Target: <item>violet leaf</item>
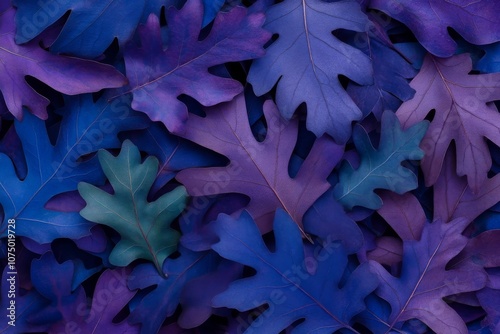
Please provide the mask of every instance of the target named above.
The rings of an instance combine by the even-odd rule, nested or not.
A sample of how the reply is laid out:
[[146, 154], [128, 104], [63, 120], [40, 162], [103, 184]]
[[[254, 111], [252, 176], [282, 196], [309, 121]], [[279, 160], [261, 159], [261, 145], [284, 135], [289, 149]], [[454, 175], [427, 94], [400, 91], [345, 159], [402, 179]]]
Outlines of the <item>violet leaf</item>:
[[167, 10], [168, 34], [168, 44], [165, 51], [162, 44], [159, 19], [152, 14], [145, 25], [138, 29], [142, 46], [139, 48], [131, 46], [125, 50], [125, 60], [127, 75], [130, 81], [130, 90], [133, 94], [132, 108], [145, 112], [153, 121], [162, 121], [171, 132], [182, 132], [188, 114], [187, 107], [176, 98], [182, 94], [191, 96], [206, 106], [211, 106], [231, 99], [244, 90], [242, 85], [234, 79], [220, 77], [209, 73], [208, 69], [216, 65], [259, 57], [264, 54], [263, 45], [271, 36], [261, 28], [264, 18], [263, 13], [250, 13], [242, 7], [237, 7], [227, 13], [218, 14], [207, 37], [198, 41], [204, 9], [200, 0], [189, 0], [179, 11], [172, 6]]
[[331, 333], [343, 328], [350, 329], [357, 333], [351, 326], [351, 318], [365, 309], [364, 298], [376, 288], [378, 283], [367, 265], [360, 265], [338, 288], [348, 261], [347, 254], [341, 245], [333, 243], [324, 248], [318, 245], [319, 250], [314, 252], [318, 259], [307, 257], [315, 262], [315, 274], [303, 269], [306, 260], [300, 232], [293, 220], [283, 210], [277, 209], [274, 223], [274, 234], [276, 241], [276, 250], [272, 253], [263, 241], [257, 226], [248, 213], [244, 211], [238, 220], [226, 215], [219, 215], [215, 228], [220, 239], [212, 248], [222, 256], [228, 259], [254, 268], [257, 273], [253, 276], [232, 282], [228, 289], [213, 299], [213, 306], [234, 308], [240, 311], [250, 310], [267, 303], [269, 308], [247, 329], [246, 333], [257, 331], [264, 333], [279, 333], [298, 320], [304, 319], [292, 332], [297, 333]]
[[369, 7], [382, 11], [391, 17], [407, 25], [421, 44], [430, 52], [439, 57], [451, 57], [457, 48], [457, 44], [450, 35], [448, 29], [452, 28], [470, 43], [481, 45], [492, 43], [500, 40], [500, 20], [496, 14], [500, 11], [500, 3], [495, 1], [481, 0], [472, 2], [462, 1], [416, 0], [400, 0], [396, 1], [370, 0]]
[[185, 185], [190, 195], [194, 196], [211, 195], [225, 193], [241, 193], [251, 198], [246, 208], [256, 221], [263, 233], [272, 230], [272, 221], [276, 208], [283, 208], [302, 229], [302, 217], [309, 208], [330, 186], [326, 179], [338, 162], [343, 151], [343, 147], [334, 143], [332, 139], [326, 136], [317, 139], [296, 177], [290, 178], [288, 171], [289, 160], [297, 138], [297, 120], [285, 121], [280, 115], [276, 107], [270, 100], [264, 104], [264, 113], [268, 126], [266, 137], [262, 143], [256, 140], [250, 128], [243, 93], [231, 102], [217, 106], [207, 111], [206, 118], [192, 115], [187, 123], [186, 132], [181, 136], [226, 156], [231, 160], [227, 167], [194, 168], [180, 171], [175, 178]]
[[176, 250], [179, 237], [179, 232], [171, 228], [170, 224], [184, 209], [187, 199], [187, 195], [184, 187], [179, 187], [164, 195], [152, 202], [148, 202], [147, 197], [158, 170], [158, 160], [154, 157], [148, 157], [142, 164], [139, 150], [127, 139], [123, 144], [119, 154], [116, 158], [109, 152], [102, 150], [98, 153], [99, 160], [105, 174], [113, 187], [114, 193], [110, 194], [88, 183], [79, 183], [78, 191], [88, 205], [79, 212], [84, 218], [93, 222], [111, 227], [121, 234], [121, 238], [111, 253], [109, 259], [112, 264], [118, 266], [126, 266], [136, 259], [145, 259], [153, 262], [159, 273], [162, 273], [161, 268], [165, 259]]
[[353, 140], [357, 150], [361, 157], [361, 162], [359, 168], [355, 170], [347, 161], [343, 164], [339, 173], [339, 182], [334, 189], [334, 197], [350, 211], [354, 206], [361, 206], [371, 209], [379, 209], [382, 205], [382, 200], [373, 190], [378, 189], [386, 189], [401, 194], [417, 188], [417, 176], [409, 169], [400, 164], [406, 160], [418, 160], [422, 158], [423, 152], [418, 146], [424, 136], [428, 126], [426, 121], [421, 122], [406, 130], [402, 129], [397, 117], [390, 111], [386, 111], [382, 116], [382, 125], [380, 141], [377, 149], [374, 148], [366, 131], [359, 125], [354, 129]]
[[14, 0], [14, 4], [17, 8], [16, 15], [16, 42], [22, 44], [30, 41], [48, 27], [53, 24], [69, 11], [70, 14], [57, 38], [51, 47], [51, 52], [71, 54], [87, 58], [94, 58], [102, 54], [115, 38], [122, 44], [132, 36], [138, 24], [145, 5], [145, 0], [124, 1], [114, 0], [99, 1], [95, 0], [84, 2], [75, 0], [59, 1]]
[[307, 106], [307, 128], [319, 137], [326, 132], [339, 143], [345, 143], [351, 134], [351, 121], [362, 119], [362, 113], [343, 88], [338, 78], [339, 75], [344, 75], [362, 85], [372, 84], [372, 70], [370, 60], [363, 52], [339, 40], [331, 32], [335, 30], [342, 29], [363, 33], [368, 27], [368, 20], [356, 0], [329, 2], [318, 0], [286, 0], [269, 8], [266, 13], [267, 17], [264, 28], [279, 36], [266, 50], [266, 56], [253, 61], [248, 78], [258, 96], [270, 91], [277, 83], [276, 99], [279, 110], [285, 119], [290, 119], [300, 104], [305, 102]]

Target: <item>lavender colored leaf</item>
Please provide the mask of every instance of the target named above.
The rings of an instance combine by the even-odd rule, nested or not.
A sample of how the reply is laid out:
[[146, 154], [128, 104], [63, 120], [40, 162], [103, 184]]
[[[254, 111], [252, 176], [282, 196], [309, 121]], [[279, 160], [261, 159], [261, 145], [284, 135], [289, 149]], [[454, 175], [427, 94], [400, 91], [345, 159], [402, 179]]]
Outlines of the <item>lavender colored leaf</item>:
[[4, 74], [0, 78], [0, 89], [10, 112], [20, 121], [23, 117], [23, 106], [28, 108], [33, 114], [43, 119], [47, 118], [46, 108], [50, 101], [32, 88], [25, 80], [25, 76], [31, 76], [43, 82], [56, 90], [69, 95], [74, 95], [98, 91], [104, 88], [121, 87], [127, 83], [126, 78], [111, 66], [102, 64], [92, 61], [54, 55], [42, 49], [36, 39], [24, 45], [17, 45], [14, 40], [15, 25], [14, 20], [15, 9], [9, 8], [1, 12], [0, 17], [1, 24], [0, 29], [0, 51], [1, 69]]
[[391, 313], [387, 319], [381, 319], [381, 323], [385, 321], [386, 333], [394, 329], [399, 329], [404, 321], [415, 318], [422, 321], [436, 333], [464, 334], [468, 333], [466, 325], [462, 319], [442, 298], [455, 294], [479, 290], [485, 286], [487, 278], [486, 274], [480, 267], [469, 267], [446, 270], [447, 263], [466, 246], [468, 238], [460, 234], [468, 224], [467, 219], [457, 219], [449, 223], [445, 223], [439, 220], [425, 225], [420, 241], [410, 240], [404, 242], [403, 249], [403, 262], [400, 277], [395, 277], [390, 274], [378, 263], [372, 262], [373, 268], [377, 273], [382, 283], [376, 290], [376, 294], [391, 304]]
[[211, 195], [225, 193], [240, 193], [250, 197], [250, 202], [246, 208], [255, 220], [263, 233], [272, 230], [272, 221], [276, 208], [282, 208], [289, 213], [295, 222], [302, 228], [302, 217], [309, 208], [330, 186], [326, 179], [339, 160], [344, 148], [334, 143], [331, 138], [324, 136], [317, 140], [295, 178], [289, 178], [288, 165], [297, 137], [297, 120], [285, 121], [280, 115], [276, 107], [270, 100], [264, 104], [264, 113], [268, 126], [266, 137], [263, 142], [258, 142], [253, 135], [250, 128], [243, 95], [240, 95], [231, 102], [217, 106], [207, 111], [206, 118], [192, 115], [187, 123], [186, 132], [180, 136], [227, 156], [231, 163], [225, 167], [197, 168], [184, 170], [178, 173], [176, 178], [185, 185], [190, 195], [194, 196]]
[[319, 137], [325, 133], [329, 134], [339, 143], [345, 143], [351, 135], [351, 122], [362, 118], [362, 113], [343, 88], [338, 78], [339, 75], [344, 75], [361, 85], [368, 85], [373, 83], [370, 59], [361, 51], [341, 41], [332, 35], [332, 30], [343, 29], [363, 33], [368, 27], [368, 20], [357, 2], [353, 0], [330, 2], [318, 0], [286, 0], [269, 8], [266, 13], [267, 17], [264, 28], [279, 36], [266, 50], [266, 55], [254, 61], [249, 72], [248, 81], [252, 84], [258, 96], [270, 91], [277, 83], [276, 94], [277, 105], [283, 117], [290, 120], [301, 103], [307, 103], [307, 128]]
[[109, 259], [112, 264], [118, 266], [126, 266], [136, 259], [145, 259], [153, 262], [158, 271], [162, 273], [162, 264], [169, 255], [176, 251], [179, 235], [177, 231], [170, 226], [174, 219], [184, 210], [187, 199], [185, 187], [179, 187], [151, 202], [146, 199], [158, 170], [158, 160], [154, 157], [149, 157], [141, 163], [140, 151], [131, 141], [125, 140], [117, 157], [104, 150], [99, 151], [98, 158], [105, 174], [113, 187], [114, 193], [110, 194], [90, 184], [82, 182], [78, 184], [78, 191], [88, 205], [79, 213], [87, 220], [110, 227], [120, 233], [121, 238], [112, 251]]
[[191, 96], [206, 106], [211, 106], [231, 99], [244, 90], [242, 85], [234, 79], [220, 77], [209, 73], [208, 69], [216, 65], [259, 57], [264, 54], [263, 45], [271, 36], [261, 28], [264, 18], [263, 13], [249, 13], [243, 7], [237, 7], [227, 13], [218, 14], [208, 36], [201, 41], [198, 40], [203, 14], [202, 0], [188, 0], [180, 11], [171, 6], [167, 11], [167, 21], [169, 25], [167, 50], [163, 50], [159, 20], [155, 15], [150, 16], [146, 24], [138, 29], [142, 46], [139, 48], [132, 46], [125, 51], [125, 60], [128, 77], [130, 81], [130, 90], [133, 94], [132, 108], [145, 112], [153, 121], [162, 121], [170, 132], [182, 132], [188, 115], [187, 108], [177, 97], [182, 94]]
[[481, 45], [492, 43], [500, 40], [500, 19], [497, 14], [500, 10], [500, 3], [495, 1], [481, 0], [472, 2], [460, 0], [449, 1], [431, 0], [371, 0], [368, 6], [374, 9], [381, 10], [391, 17], [407, 25], [421, 44], [430, 52], [439, 57], [451, 57], [457, 48], [457, 44], [450, 35], [448, 28], [452, 28], [470, 43]]
[[486, 180], [488, 171], [493, 163], [486, 143], [487, 139], [500, 146], [500, 116], [496, 107], [489, 102], [500, 99], [500, 74], [468, 75], [472, 68], [472, 63], [468, 54], [462, 54], [446, 59], [442, 59], [427, 55], [421, 70], [409, 85], [417, 91], [414, 98], [402, 104], [396, 113], [405, 129], [426, 118], [429, 113], [434, 109], [435, 115], [423, 140], [421, 146], [425, 153], [422, 163], [422, 168], [427, 186], [434, 185], [442, 168], [445, 155], [452, 141], [454, 140], [457, 154], [457, 163], [456, 170], [459, 176], [467, 175], [468, 183], [474, 192], [478, 192], [481, 186]]
[[179, 317], [178, 324], [183, 328], [194, 328], [204, 323], [212, 314], [213, 309], [211, 301], [217, 295], [227, 289], [229, 284], [240, 277], [243, 269], [241, 265], [228, 261], [221, 261], [218, 267], [213, 271], [205, 275], [193, 279], [187, 282], [181, 293], [180, 299], [180, 303], [183, 311]]

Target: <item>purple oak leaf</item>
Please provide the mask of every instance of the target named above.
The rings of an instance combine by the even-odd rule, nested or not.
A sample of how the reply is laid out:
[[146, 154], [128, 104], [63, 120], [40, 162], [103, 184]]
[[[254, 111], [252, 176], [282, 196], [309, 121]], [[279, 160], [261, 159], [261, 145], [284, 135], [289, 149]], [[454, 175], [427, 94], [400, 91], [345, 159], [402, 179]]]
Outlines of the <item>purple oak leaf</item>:
[[205, 275], [193, 279], [188, 282], [182, 291], [180, 298], [180, 303], [183, 311], [179, 317], [178, 324], [183, 328], [194, 328], [204, 323], [212, 314], [213, 307], [212, 300], [218, 294], [226, 290], [231, 282], [241, 277], [243, 266], [230, 261], [222, 261], [215, 270]]
[[417, 91], [414, 98], [402, 104], [396, 113], [404, 127], [407, 128], [425, 119], [431, 110], [435, 109], [435, 115], [423, 140], [421, 146], [425, 153], [422, 163], [422, 169], [424, 173], [427, 186], [434, 185], [440, 173], [445, 155], [452, 141], [455, 141], [457, 156], [457, 172], [460, 176], [467, 175], [468, 183], [474, 192], [478, 192], [481, 186], [486, 180], [488, 171], [493, 163], [485, 140], [488, 139], [500, 147], [500, 115], [495, 105], [488, 102], [500, 99], [500, 73], [475, 75], [468, 75], [472, 68], [472, 62], [468, 54], [462, 54], [446, 59], [442, 59], [427, 55], [421, 70], [409, 85]]
[[487, 0], [468, 1], [464, 0], [443, 1], [439, 0], [370, 0], [369, 7], [383, 11], [391, 17], [407, 25], [421, 44], [430, 52], [439, 57], [448, 57], [453, 55], [457, 48], [457, 44], [450, 35], [448, 29], [452, 28], [470, 43], [482, 45], [492, 43], [500, 40], [500, 19], [497, 14], [500, 10], [500, 2]]
[[264, 113], [268, 126], [265, 140], [260, 142], [255, 139], [250, 128], [243, 94], [228, 103], [220, 105], [208, 110], [205, 118], [192, 115], [187, 124], [185, 133], [181, 136], [224, 155], [230, 159], [229, 165], [224, 167], [196, 168], [184, 170], [178, 173], [176, 178], [185, 185], [190, 195], [199, 196], [227, 193], [241, 193], [251, 198], [246, 210], [252, 215], [263, 234], [271, 230], [274, 213], [277, 208], [283, 208], [302, 230], [302, 218], [304, 214], [321, 195], [331, 187], [326, 179], [340, 159], [343, 152], [343, 146], [338, 145], [327, 135], [316, 140], [309, 154], [295, 177], [291, 178], [288, 173], [289, 160], [297, 138], [298, 120], [285, 121], [280, 115], [275, 105], [270, 101], [265, 102]]
[[366, 32], [369, 21], [355, 0], [329, 2], [318, 0], [285, 0], [269, 8], [266, 13], [267, 17], [265, 28], [279, 36], [266, 50], [266, 55], [253, 63], [247, 80], [252, 84], [257, 95], [262, 95], [269, 91], [276, 85], [276, 100], [280, 111], [285, 119], [290, 119], [300, 104], [307, 103], [307, 128], [319, 137], [326, 132], [339, 143], [345, 143], [351, 135], [352, 121], [362, 119], [362, 113], [343, 88], [338, 78], [339, 75], [344, 75], [362, 85], [373, 84], [372, 69], [369, 57], [359, 50], [343, 42], [333, 35], [332, 30], [343, 29], [356, 32]]
[[445, 157], [441, 173], [434, 187], [434, 219], [439, 219], [445, 221], [449, 221], [456, 218], [462, 217], [471, 222], [482, 213], [496, 204], [500, 201], [500, 175], [497, 175], [492, 178], [486, 180], [478, 192], [474, 194], [468, 185], [465, 177], [459, 177], [455, 170], [455, 160], [453, 151], [449, 151]]
[[23, 117], [23, 106], [27, 107], [33, 114], [42, 119], [48, 118], [46, 108], [49, 104], [49, 100], [34, 90], [25, 80], [25, 76], [31, 76], [43, 82], [56, 90], [69, 95], [74, 95], [91, 92], [95, 92], [105, 88], [121, 87], [127, 83], [126, 78], [111, 66], [98, 63], [94, 61], [78, 59], [64, 56], [54, 55], [40, 47], [37, 40], [21, 45], [16, 44], [14, 38], [16, 27], [14, 22], [15, 8], [5, 8], [0, 14], [0, 64], [1, 77], [0, 75], [0, 89], [10, 112], [20, 121]]
[[476, 293], [479, 300], [481, 307], [485, 310], [487, 314], [486, 318], [482, 321], [482, 325], [487, 327], [491, 331], [487, 333], [500, 333], [500, 290], [490, 288], [486, 288]]
[[415, 318], [422, 321], [437, 333], [462, 334], [468, 334], [466, 326], [462, 318], [442, 299], [455, 294], [480, 290], [485, 286], [487, 279], [486, 273], [480, 267], [466, 267], [447, 270], [447, 264], [454, 257], [466, 246], [468, 238], [461, 234], [469, 222], [465, 219], [457, 219], [449, 223], [445, 223], [439, 220], [425, 225], [420, 240], [409, 240], [404, 242], [403, 249], [403, 262], [400, 277], [395, 277], [390, 274], [378, 263], [372, 262], [373, 268], [377, 273], [382, 283], [375, 293], [391, 304], [391, 312], [387, 319], [380, 319], [385, 323], [388, 334], [392, 329], [399, 329], [404, 321]]
[[152, 120], [163, 122], [170, 132], [182, 132], [188, 114], [187, 107], [176, 98], [182, 94], [190, 95], [206, 107], [230, 100], [244, 90], [243, 86], [236, 80], [217, 76], [209, 73], [208, 69], [216, 65], [261, 57], [264, 53], [263, 45], [270, 38], [270, 34], [261, 28], [265, 16], [261, 13], [249, 13], [243, 7], [237, 7], [226, 13], [218, 14], [207, 37], [202, 40], [198, 39], [203, 17], [203, 8], [201, 0], [189, 0], [180, 11], [171, 6], [167, 11], [166, 17], [168, 24], [168, 45], [163, 49], [159, 19], [153, 15], [149, 17], [146, 25], [138, 28], [141, 44], [140, 48], [132, 46], [125, 51], [125, 62], [133, 98], [132, 107], [149, 115]]
[[[22, 121], [15, 121], [15, 129], [20, 138], [27, 165], [27, 176], [21, 180], [17, 175], [15, 168], [7, 155], [0, 153], [0, 173], [4, 176], [0, 181], [0, 202], [4, 211], [3, 225], [6, 226], [7, 219], [16, 219], [18, 223], [17, 235], [29, 237], [41, 244], [46, 244], [58, 238], [70, 238], [77, 239], [89, 234], [90, 223], [82, 218], [77, 212], [62, 212], [47, 208], [45, 204], [56, 195], [76, 190], [78, 183], [82, 181], [97, 184], [105, 181], [96, 157], [87, 156], [101, 148], [113, 148], [121, 146], [117, 136], [117, 132], [143, 127], [147, 122], [147, 116], [130, 109], [130, 99], [125, 96], [108, 103], [106, 94], [94, 103], [92, 96], [89, 94], [66, 98], [63, 110], [64, 114], [55, 145], [51, 143], [47, 129], [43, 121], [28, 113]], [[6, 230], [1, 229], [2, 236], [6, 234]]]
[[[0, 325], [0, 333], [5, 334], [16, 334], [23, 333], [44, 332], [48, 330], [52, 322], [60, 318], [59, 312], [44, 313], [45, 321], [41, 323], [36, 323], [35, 318], [44, 311], [48, 304], [46, 299], [34, 289], [28, 291], [21, 295], [19, 287], [12, 279], [8, 266], [5, 266], [1, 277], [2, 281], [0, 294], [1, 296], [0, 302], [2, 321]], [[12, 290], [15, 294], [15, 298], [8, 297]], [[15, 309], [14, 314], [11, 315], [9, 308]], [[18, 275], [14, 275], [17, 283], [20, 277]], [[11, 299], [15, 302], [14, 308], [11, 305]], [[11, 282], [13, 282], [14, 287], [11, 289]]]
[[426, 222], [426, 218], [425, 213], [417, 198], [410, 193], [399, 195], [393, 192], [385, 191], [380, 195], [384, 205], [377, 211], [396, 232], [402, 240], [420, 240], [421, 234]]
[[326, 245], [311, 245], [310, 252], [305, 251], [297, 225], [292, 220], [283, 210], [277, 209], [274, 223], [275, 248], [272, 253], [263, 240], [255, 223], [245, 210], [238, 219], [221, 214], [215, 224], [220, 241], [211, 247], [223, 257], [256, 269], [256, 274], [233, 282], [227, 289], [212, 300], [212, 305], [219, 307], [228, 307], [244, 312], [266, 304], [268, 308], [253, 321], [245, 333], [257, 332], [262, 333], [279, 333], [297, 321], [302, 320], [293, 331], [297, 333], [332, 333], [344, 328], [358, 334], [351, 326], [351, 318], [365, 309], [364, 299], [376, 288], [379, 283], [366, 262], [352, 271], [348, 269], [348, 254], [339, 242]]
[[65, 307], [60, 310], [63, 315], [63, 319], [52, 326], [50, 332], [53, 333], [66, 333], [70, 330], [73, 331], [78, 330], [82, 333], [115, 333], [132, 334], [139, 333], [139, 326], [130, 324], [126, 319], [116, 324], [113, 320], [120, 311], [125, 307], [135, 294], [135, 292], [128, 289], [126, 283], [130, 273], [128, 269], [114, 270], [109, 269], [103, 272], [96, 283], [91, 305], [88, 305], [85, 293], [82, 288], [73, 307]]

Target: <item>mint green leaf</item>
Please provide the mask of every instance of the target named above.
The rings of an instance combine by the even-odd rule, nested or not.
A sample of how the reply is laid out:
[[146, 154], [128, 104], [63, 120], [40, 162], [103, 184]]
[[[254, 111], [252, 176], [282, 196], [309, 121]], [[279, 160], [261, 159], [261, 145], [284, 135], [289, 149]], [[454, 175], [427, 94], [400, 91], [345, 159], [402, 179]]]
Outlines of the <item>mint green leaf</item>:
[[86, 219], [99, 224], [107, 225], [120, 233], [121, 239], [112, 251], [109, 258], [111, 264], [118, 266], [125, 266], [137, 259], [145, 259], [153, 262], [159, 272], [163, 274], [161, 268], [165, 259], [177, 249], [179, 233], [170, 227], [171, 222], [182, 212], [186, 205], [187, 195], [185, 187], [179, 187], [152, 202], [148, 202], [147, 195], [155, 179], [158, 169], [158, 160], [154, 157], [148, 157], [141, 165], [141, 157], [138, 148], [130, 141], [126, 140], [123, 144], [121, 151], [117, 157], [104, 150], [99, 151], [98, 156], [101, 165], [114, 190], [114, 194], [110, 194], [90, 184], [80, 183], [77, 188], [88, 205], [79, 213]]
[[401, 194], [417, 188], [418, 182], [417, 177], [412, 171], [401, 164], [404, 160], [421, 160], [424, 154], [419, 145], [428, 127], [428, 121], [423, 121], [418, 123], [406, 130], [402, 130], [401, 125], [393, 112], [387, 110], [383, 115], [380, 142], [378, 148], [374, 148], [366, 131], [360, 126], [356, 127], [353, 134], [353, 140], [357, 150], [361, 157], [361, 162], [359, 168], [355, 170], [349, 163], [344, 163], [339, 172], [339, 182], [334, 189], [334, 194], [336, 198], [345, 208], [350, 210], [355, 206], [361, 206], [371, 209], [379, 209], [382, 205], [382, 200], [373, 190], [378, 189], [386, 189]]

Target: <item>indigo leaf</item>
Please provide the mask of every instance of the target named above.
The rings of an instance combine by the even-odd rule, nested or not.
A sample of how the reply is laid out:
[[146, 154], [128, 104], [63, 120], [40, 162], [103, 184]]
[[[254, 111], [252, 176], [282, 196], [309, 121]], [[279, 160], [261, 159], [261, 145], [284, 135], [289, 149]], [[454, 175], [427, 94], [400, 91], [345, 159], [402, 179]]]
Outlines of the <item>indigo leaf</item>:
[[129, 320], [134, 324], [142, 324], [141, 329], [141, 334], [157, 333], [166, 317], [171, 316], [177, 308], [181, 299], [182, 292], [188, 282], [194, 279], [202, 276], [214, 271], [220, 262], [220, 258], [213, 251], [197, 252], [193, 252], [182, 247], [179, 247], [180, 256], [175, 259], [168, 259], [164, 262], [163, 271], [167, 277], [162, 277], [154, 267], [150, 264], [142, 264], [136, 267], [131, 274], [128, 283], [129, 289], [145, 289], [153, 286], [153, 289], [144, 296], [137, 306], [131, 313]]
[[280, 115], [276, 107], [270, 100], [264, 104], [264, 114], [269, 128], [264, 141], [260, 142], [255, 139], [250, 128], [243, 95], [240, 95], [231, 102], [217, 106], [207, 111], [206, 118], [191, 115], [186, 127], [186, 132], [181, 136], [224, 155], [230, 159], [229, 165], [225, 167], [195, 168], [180, 171], [175, 178], [185, 185], [190, 195], [194, 196], [211, 195], [225, 193], [241, 193], [251, 198], [246, 208], [256, 221], [263, 233], [272, 230], [272, 221], [276, 208], [283, 208], [302, 229], [302, 217], [309, 208], [330, 186], [326, 179], [339, 160], [343, 151], [343, 147], [334, 143], [327, 135], [317, 139], [296, 177], [291, 178], [288, 173], [289, 160], [297, 138], [297, 120], [285, 121]]
[[423, 152], [418, 146], [424, 136], [428, 126], [426, 121], [417, 124], [407, 130], [403, 130], [396, 116], [390, 111], [386, 111], [382, 117], [382, 127], [380, 141], [378, 148], [374, 148], [366, 131], [360, 126], [355, 127], [353, 138], [357, 150], [361, 156], [361, 164], [355, 171], [349, 163], [344, 163], [339, 172], [339, 182], [334, 189], [334, 195], [340, 203], [350, 210], [355, 206], [361, 206], [371, 209], [379, 209], [382, 205], [382, 200], [373, 190], [378, 189], [385, 189], [402, 194], [417, 187], [417, 177], [411, 170], [401, 165], [404, 160], [418, 160], [422, 158]]
[[263, 45], [271, 36], [261, 28], [264, 18], [263, 13], [250, 13], [242, 7], [237, 7], [226, 13], [218, 13], [207, 37], [198, 41], [203, 15], [203, 8], [201, 0], [189, 0], [180, 10], [170, 7], [167, 11], [166, 17], [169, 25], [168, 36], [168, 44], [165, 51], [162, 42], [159, 19], [153, 15], [149, 17], [145, 26], [139, 27], [138, 31], [142, 46], [138, 48], [132, 45], [124, 51], [127, 76], [130, 81], [130, 90], [133, 94], [132, 106], [135, 110], [144, 111], [153, 121], [162, 121], [170, 132], [182, 132], [188, 114], [187, 107], [176, 98], [182, 94], [191, 96], [205, 106], [211, 106], [231, 99], [244, 90], [242, 85], [234, 79], [221, 77], [209, 73], [208, 69], [216, 65], [261, 57], [264, 53]]
[[500, 116], [494, 104], [488, 103], [500, 98], [500, 74], [496, 73], [492, 74], [468, 75], [472, 68], [472, 62], [468, 54], [462, 54], [446, 59], [442, 59], [427, 55], [421, 70], [409, 85], [417, 91], [414, 98], [402, 104], [396, 113], [405, 129], [426, 118], [429, 113], [434, 109], [435, 115], [423, 140], [422, 147], [425, 153], [421, 167], [424, 173], [427, 186], [434, 185], [442, 168], [444, 158], [452, 141], [455, 143], [457, 158], [456, 172], [460, 176], [467, 175], [468, 183], [474, 192], [478, 192], [487, 177], [487, 173], [493, 163], [485, 139], [491, 140], [495, 145], [500, 146]]
[[332, 243], [321, 249], [316, 253], [318, 261], [310, 256], [309, 260], [315, 260], [315, 273], [311, 273], [304, 269], [305, 254], [299, 229], [290, 217], [282, 210], [278, 208], [274, 222], [274, 233], [276, 241], [276, 250], [272, 253], [263, 241], [257, 226], [248, 213], [244, 211], [238, 220], [221, 213], [216, 223], [216, 229], [220, 241], [211, 247], [222, 256], [228, 259], [254, 268], [257, 272], [254, 276], [241, 279], [230, 284], [228, 289], [215, 297], [213, 301], [213, 306], [234, 308], [240, 311], [246, 311], [268, 303], [269, 308], [259, 316], [246, 332], [278, 333], [299, 320], [303, 320], [291, 333], [332, 333], [345, 327], [358, 334], [351, 326], [351, 318], [365, 309], [364, 298], [377, 287], [378, 282], [366, 265], [361, 265], [349, 275], [340, 289], [339, 285], [348, 261], [347, 254], [342, 246], [337, 243]]
[[307, 128], [319, 137], [326, 132], [339, 143], [345, 143], [351, 135], [351, 121], [362, 119], [362, 113], [343, 88], [338, 78], [339, 75], [345, 75], [359, 84], [366, 85], [373, 83], [370, 59], [361, 51], [341, 41], [332, 35], [332, 31], [339, 29], [346, 29], [357, 32], [365, 32], [369, 21], [357, 2], [353, 0], [330, 2], [318, 0], [286, 0], [269, 8], [266, 13], [267, 17], [264, 28], [279, 36], [266, 50], [266, 55], [254, 61], [249, 72], [248, 80], [252, 85], [257, 95], [262, 95], [270, 90], [277, 84], [276, 99], [279, 110], [285, 119], [290, 119], [300, 104], [305, 102], [307, 106]]
[[187, 197], [184, 187], [179, 187], [152, 202], [148, 202], [147, 197], [158, 170], [158, 160], [154, 157], [148, 157], [142, 164], [139, 150], [127, 139], [123, 144], [120, 154], [116, 157], [104, 150], [98, 151], [99, 160], [105, 174], [113, 187], [114, 194], [110, 194], [88, 183], [79, 183], [78, 191], [88, 205], [80, 213], [84, 218], [93, 222], [109, 226], [121, 234], [121, 238], [111, 253], [109, 259], [112, 264], [118, 266], [125, 266], [137, 259], [145, 259], [153, 262], [159, 273], [162, 273], [161, 268], [165, 259], [176, 250], [179, 237], [179, 232], [171, 228], [170, 224], [184, 209]]
[[126, 78], [111, 66], [98, 63], [93, 61], [54, 55], [40, 47], [39, 43], [35, 40], [23, 45], [17, 45], [14, 40], [15, 27], [14, 22], [14, 8], [1, 8], [0, 17], [1, 24], [0, 29], [0, 68], [3, 74], [0, 78], [0, 89], [8, 109], [17, 119], [21, 120], [23, 116], [23, 106], [28, 108], [35, 115], [43, 119], [47, 118], [46, 106], [50, 103], [48, 99], [33, 89], [25, 80], [25, 76], [32, 76], [53, 88], [65, 94], [72, 95], [98, 91], [104, 88], [110, 88], [121, 87], [127, 83]]

